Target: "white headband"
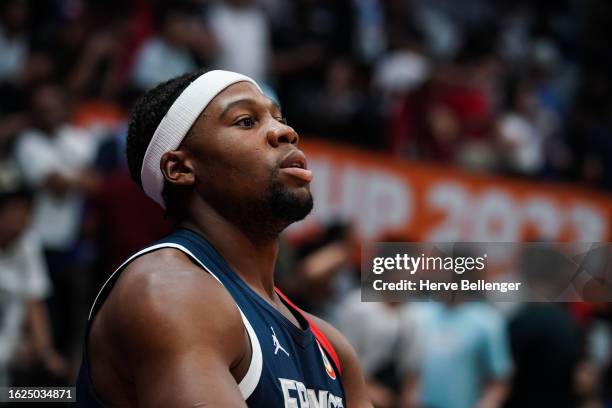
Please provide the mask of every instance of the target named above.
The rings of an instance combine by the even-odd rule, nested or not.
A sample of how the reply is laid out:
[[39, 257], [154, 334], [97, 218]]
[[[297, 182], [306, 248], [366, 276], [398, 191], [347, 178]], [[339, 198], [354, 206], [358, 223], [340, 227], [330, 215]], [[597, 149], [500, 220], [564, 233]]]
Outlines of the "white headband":
[[212, 99], [230, 85], [238, 82], [245, 81], [252, 83], [261, 91], [260, 87], [253, 79], [238, 73], [221, 70], [213, 70], [203, 74], [193, 81], [179, 96], [171, 106], [159, 124], [148, 146], [144, 156], [141, 172], [141, 180], [143, 188], [146, 194], [165, 209], [165, 205], [162, 195], [164, 184], [164, 178], [161, 168], [161, 158], [164, 153], [177, 149], [193, 124]]

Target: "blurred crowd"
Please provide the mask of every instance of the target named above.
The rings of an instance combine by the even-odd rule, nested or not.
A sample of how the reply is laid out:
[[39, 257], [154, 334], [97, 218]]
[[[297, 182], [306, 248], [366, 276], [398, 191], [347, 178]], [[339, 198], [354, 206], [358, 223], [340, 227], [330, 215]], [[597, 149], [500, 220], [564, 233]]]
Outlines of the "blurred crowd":
[[[279, 101], [287, 118], [298, 132], [411, 160], [425, 160], [489, 173], [572, 182], [606, 191], [612, 187], [612, 52], [612, 3], [605, 0], [512, 1], [462, 0], [157, 0], [1, 0], [0, 5], [0, 386], [72, 384], [78, 364], [88, 308], [100, 284], [129, 254], [169, 231], [160, 211], [131, 181], [124, 158], [126, 122], [130, 106], [142, 92], [171, 77], [201, 68], [221, 68], [245, 73], [260, 82], [268, 95]], [[279, 284], [296, 302], [336, 323], [357, 349], [368, 378], [368, 387], [377, 407], [429, 407], [434, 408], [516, 406], [597, 407], [612, 403], [612, 313], [609, 305], [522, 305], [508, 312], [486, 304], [388, 304], [359, 302], [355, 237], [350, 226], [340, 222], [325, 227], [297, 246], [285, 243], [279, 263]]]
[[[484, 294], [476, 300], [460, 301], [449, 295], [445, 301], [381, 302], [362, 302], [362, 290], [360, 286], [360, 243], [350, 225], [339, 221], [326, 226], [301, 244], [298, 250], [284, 247], [276, 271], [277, 283], [296, 303], [333, 323], [347, 338], [357, 352], [365, 375], [368, 393], [376, 408], [538, 408], [543, 407], [606, 408], [612, 406], [612, 303], [549, 303], [491, 302]], [[407, 241], [405, 237], [390, 233], [379, 238], [384, 242]], [[554, 282], [555, 270], [538, 271]], [[525, 250], [519, 263], [525, 265], [530, 255]], [[610, 268], [609, 255], [605, 267]]]

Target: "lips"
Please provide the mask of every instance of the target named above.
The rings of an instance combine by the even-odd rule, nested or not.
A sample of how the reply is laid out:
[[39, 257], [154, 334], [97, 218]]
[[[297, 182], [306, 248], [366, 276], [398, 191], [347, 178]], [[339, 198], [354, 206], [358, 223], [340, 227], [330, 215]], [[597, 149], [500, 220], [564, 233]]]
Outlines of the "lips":
[[303, 152], [299, 150], [294, 150], [284, 157], [279, 166], [282, 172], [289, 175], [301, 180], [305, 182], [310, 182], [313, 177], [312, 173], [307, 167], [307, 161], [305, 156]]

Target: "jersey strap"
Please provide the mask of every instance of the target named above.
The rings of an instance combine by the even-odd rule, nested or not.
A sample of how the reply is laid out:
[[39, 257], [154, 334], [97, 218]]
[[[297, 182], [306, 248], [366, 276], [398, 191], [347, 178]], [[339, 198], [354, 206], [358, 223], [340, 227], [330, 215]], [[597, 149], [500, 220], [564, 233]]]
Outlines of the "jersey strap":
[[318, 341], [323, 348], [332, 359], [339, 372], [340, 376], [342, 375], [342, 369], [339, 358], [333, 346], [326, 336], [314, 322], [299, 308], [289, 300], [287, 296], [282, 293], [276, 286], [275, 288], [276, 293], [289, 305], [299, 312], [309, 324], [314, 336]]

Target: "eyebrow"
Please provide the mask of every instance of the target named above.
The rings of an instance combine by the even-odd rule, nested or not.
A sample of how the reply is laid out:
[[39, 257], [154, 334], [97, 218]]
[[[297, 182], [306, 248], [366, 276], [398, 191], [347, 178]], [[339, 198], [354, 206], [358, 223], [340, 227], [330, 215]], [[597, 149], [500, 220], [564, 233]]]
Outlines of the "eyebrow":
[[[224, 109], [220, 115], [220, 119], [223, 119], [226, 114], [233, 108], [238, 105], [245, 104], [253, 105], [257, 105], [257, 103], [254, 99], [250, 98], [243, 98], [235, 101], [230, 102]], [[265, 98], [271, 103], [271, 105], [275, 107], [281, 112], [281, 108], [279, 104], [273, 100], [269, 98]]]

